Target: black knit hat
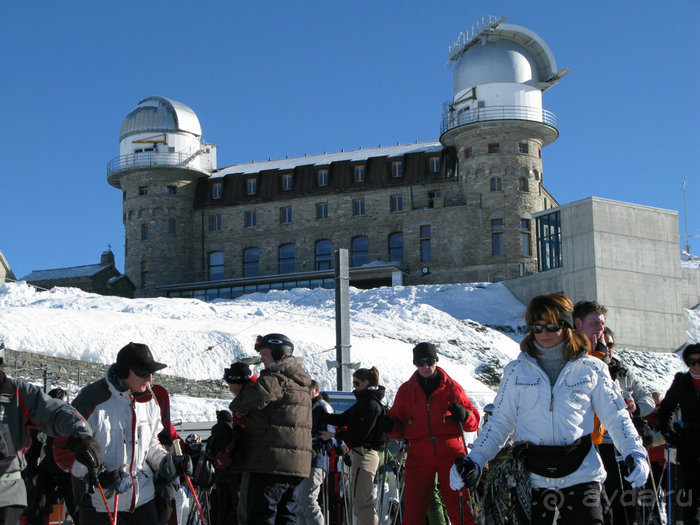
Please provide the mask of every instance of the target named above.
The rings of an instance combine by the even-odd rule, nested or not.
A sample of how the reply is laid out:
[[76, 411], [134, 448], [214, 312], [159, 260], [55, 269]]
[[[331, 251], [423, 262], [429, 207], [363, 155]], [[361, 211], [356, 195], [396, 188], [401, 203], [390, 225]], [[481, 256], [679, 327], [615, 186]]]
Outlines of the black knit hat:
[[248, 382], [252, 375], [251, 370], [248, 364], [239, 361], [231, 364], [231, 367], [224, 369], [224, 380], [230, 384], [244, 384]]
[[413, 359], [414, 365], [419, 359], [426, 358], [431, 358], [436, 360], [434, 361], [438, 361], [438, 357], [435, 345], [431, 343], [425, 342], [421, 342], [413, 348]]
[[231, 424], [232, 422], [232, 415], [230, 411], [226, 410], [217, 410], [216, 412], [217, 422], [220, 423], [226, 423]]
[[687, 366], [689, 366], [688, 361], [691, 355], [700, 354], [700, 343], [693, 343], [695, 344], [690, 344], [685, 347], [682, 353], [683, 360]]
[[129, 370], [148, 372], [152, 373], [167, 367], [167, 365], [155, 361], [148, 346], [144, 344], [131, 342], [119, 351], [117, 355], [116, 366], [123, 373], [128, 373]]

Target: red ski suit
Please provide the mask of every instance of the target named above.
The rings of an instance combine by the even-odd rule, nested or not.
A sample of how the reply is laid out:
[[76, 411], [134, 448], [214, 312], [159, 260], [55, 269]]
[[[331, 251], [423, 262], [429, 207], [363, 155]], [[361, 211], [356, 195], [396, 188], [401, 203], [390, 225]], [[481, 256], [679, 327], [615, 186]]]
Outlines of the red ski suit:
[[[390, 438], [407, 439], [407, 455], [405, 477], [405, 508], [403, 525], [425, 525], [428, 508], [432, 500], [435, 476], [437, 472], [442, 495], [451, 523], [460, 524], [460, 494], [450, 488], [449, 479], [450, 470], [456, 458], [465, 456], [465, 449], [460, 425], [450, 415], [448, 407], [456, 401], [467, 409], [467, 419], [461, 423], [465, 431], [475, 431], [478, 427], [480, 417], [478, 411], [459, 384], [450, 378], [442, 368], [436, 367], [441, 379], [438, 388], [427, 398], [419, 382], [417, 372], [399, 388], [392, 407], [388, 412], [394, 423]], [[463, 498], [464, 524], [475, 524], [468, 502], [468, 497], [465, 489]]]

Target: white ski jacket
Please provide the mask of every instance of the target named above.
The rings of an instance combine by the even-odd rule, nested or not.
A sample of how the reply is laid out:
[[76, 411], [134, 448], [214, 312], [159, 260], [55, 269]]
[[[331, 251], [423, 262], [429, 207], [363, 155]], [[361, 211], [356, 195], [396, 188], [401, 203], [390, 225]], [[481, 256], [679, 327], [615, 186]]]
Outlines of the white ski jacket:
[[[475, 442], [469, 457], [483, 469], [486, 462], [494, 457], [504, 445], [510, 433], [515, 429], [515, 442], [526, 441], [536, 445], [567, 445], [593, 431], [594, 410], [603, 424], [609, 431], [616, 446], [625, 457], [632, 452], [646, 455], [642, 442], [628, 414], [625, 403], [611, 379], [605, 363], [588, 355], [566, 363], [552, 389], [547, 376], [535, 359], [522, 352], [517, 358], [506, 366], [497, 396], [494, 402], [494, 411]], [[606, 472], [594, 446], [590, 451], [578, 469], [570, 475], [559, 478], [549, 478], [530, 473], [532, 488], [554, 488], [559, 489], [582, 483], [605, 481]]]
[[[83, 388], [72, 404], [83, 414], [93, 430], [94, 437], [100, 445], [101, 451], [100, 460], [108, 470], [120, 469], [124, 464], [133, 481], [132, 487], [119, 497], [119, 510], [130, 512], [153, 499], [155, 495], [154, 479], [158, 472], [161, 463], [168, 453], [158, 440], [158, 434], [162, 429], [160, 408], [150, 389], [137, 399], [128, 391], [122, 391], [116, 388], [111, 375], [113, 368], [111, 366], [104, 378]], [[98, 490], [91, 497], [92, 506], [99, 512], [107, 512]], [[76, 461], [72, 467], [72, 474], [79, 478], [85, 477], [88, 468]]]

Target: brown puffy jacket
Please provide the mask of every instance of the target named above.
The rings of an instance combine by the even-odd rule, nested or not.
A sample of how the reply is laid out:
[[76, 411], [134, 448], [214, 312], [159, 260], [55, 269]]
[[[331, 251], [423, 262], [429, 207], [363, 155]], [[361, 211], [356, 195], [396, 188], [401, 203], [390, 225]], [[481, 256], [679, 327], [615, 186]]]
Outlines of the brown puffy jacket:
[[244, 431], [244, 452], [241, 463], [234, 466], [234, 470], [245, 472], [286, 475], [305, 477], [309, 477], [312, 454], [311, 437], [312, 422], [311, 399], [309, 388], [311, 384], [311, 377], [302, 367], [300, 361], [293, 357], [286, 357], [262, 372], [256, 383], [236, 396], [230, 405], [231, 412], [246, 413], [246, 423]]

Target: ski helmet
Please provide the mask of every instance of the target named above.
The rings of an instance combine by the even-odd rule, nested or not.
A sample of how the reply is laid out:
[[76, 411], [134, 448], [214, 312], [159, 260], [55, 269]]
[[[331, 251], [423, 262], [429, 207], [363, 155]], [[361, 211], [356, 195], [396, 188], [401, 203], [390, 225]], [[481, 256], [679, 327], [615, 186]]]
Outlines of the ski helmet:
[[277, 333], [272, 333], [264, 336], [258, 345], [256, 343], [256, 349], [260, 350], [264, 348], [270, 348], [272, 357], [276, 362], [286, 356], [290, 356], [293, 354], [294, 346], [290, 339], [285, 335]]

